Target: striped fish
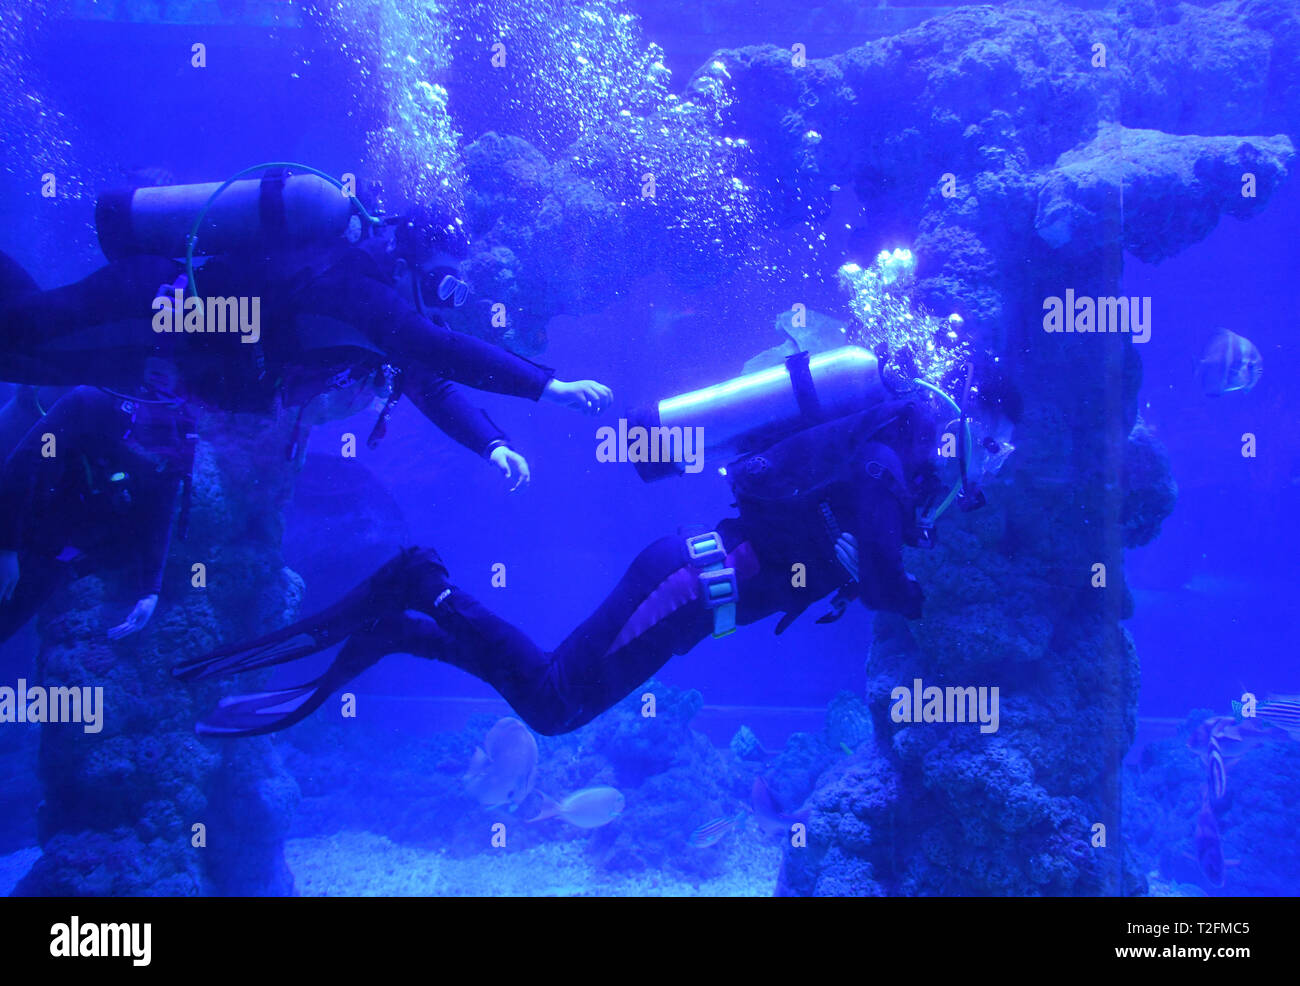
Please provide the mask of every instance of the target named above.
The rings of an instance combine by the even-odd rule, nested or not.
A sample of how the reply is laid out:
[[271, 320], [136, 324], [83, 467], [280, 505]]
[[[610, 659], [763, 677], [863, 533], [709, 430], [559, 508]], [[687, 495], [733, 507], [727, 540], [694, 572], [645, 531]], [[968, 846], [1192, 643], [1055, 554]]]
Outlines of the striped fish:
[[1226, 766], [1217, 742], [1212, 740], [1210, 746], [1209, 778], [1211, 787], [1215, 798], [1220, 800], [1226, 795]]
[[[1273, 695], [1256, 704], [1255, 717], [1284, 730], [1294, 739], [1300, 739], [1300, 696], [1288, 695]], [[1242, 719], [1242, 702], [1234, 700], [1232, 704], [1235, 718]]]
[[730, 833], [744, 816], [746, 812], [742, 811], [733, 817], [718, 817], [704, 824], [693, 830], [688, 838], [688, 844], [695, 848], [706, 848], [714, 845]]

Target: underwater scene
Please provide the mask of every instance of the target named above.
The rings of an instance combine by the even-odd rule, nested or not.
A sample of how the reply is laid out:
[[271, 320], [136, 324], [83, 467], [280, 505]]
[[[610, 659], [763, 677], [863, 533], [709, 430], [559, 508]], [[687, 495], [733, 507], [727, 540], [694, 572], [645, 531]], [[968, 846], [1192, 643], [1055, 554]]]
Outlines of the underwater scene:
[[1065, 0], [984, 4], [903, 0], [0, 0], [0, 894], [27, 897], [721, 896], [1278, 897], [1300, 893], [1300, 524], [1300, 451], [1296, 406], [1299, 243], [1300, 6], [1290, 0]]

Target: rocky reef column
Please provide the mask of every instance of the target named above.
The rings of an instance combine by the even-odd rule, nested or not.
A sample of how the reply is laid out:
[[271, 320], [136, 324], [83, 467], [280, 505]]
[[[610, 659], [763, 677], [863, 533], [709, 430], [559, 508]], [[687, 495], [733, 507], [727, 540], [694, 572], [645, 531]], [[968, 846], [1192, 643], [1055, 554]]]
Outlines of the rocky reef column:
[[186, 540], [173, 539], [158, 608], [150, 625], [134, 636], [110, 643], [106, 630], [120, 621], [135, 601], [118, 572], [103, 572], [78, 580], [54, 598], [39, 616], [38, 685], [103, 688], [101, 729], [93, 734], [74, 724], [44, 724], [38, 765], [45, 792], [38, 823], [42, 855], [14, 892], [23, 895], [289, 895], [295, 888], [283, 856], [283, 840], [298, 800], [298, 788], [267, 738], [222, 741], [200, 740], [193, 723], [219, 700], [218, 684], [187, 685], [173, 680], [169, 668], [229, 640], [264, 632], [295, 618], [302, 595], [301, 579], [284, 566], [280, 548], [284, 513], [299, 464], [285, 457], [292, 414], [270, 423], [264, 416], [205, 415], [195, 467], [191, 523]]

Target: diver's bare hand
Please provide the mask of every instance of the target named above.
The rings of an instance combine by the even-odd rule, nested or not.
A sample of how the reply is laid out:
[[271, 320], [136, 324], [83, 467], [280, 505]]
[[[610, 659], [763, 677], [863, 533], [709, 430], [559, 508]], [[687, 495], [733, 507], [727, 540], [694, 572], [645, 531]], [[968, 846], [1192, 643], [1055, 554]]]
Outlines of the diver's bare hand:
[[855, 583], [859, 580], [859, 555], [856, 539], [850, 533], [842, 533], [835, 543], [835, 553], [837, 559]]
[[20, 573], [17, 553], [9, 550], [0, 551], [0, 603], [10, 600], [13, 596], [19, 581]]
[[599, 414], [609, 407], [613, 399], [612, 389], [594, 380], [584, 380], [568, 382], [553, 378], [548, 382], [543, 395], [553, 402], [567, 406], [591, 415]]
[[507, 481], [514, 480], [509, 492], [514, 492], [528, 486], [530, 482], [530, 469], [527, 461], [523, 456], [506, 446], [502, 445], [495, 448], [490, 454], [490, 460], [503, 474]]
[[139, 599], [135, 606], [124, 622], [108, 631], [109, 639], [117, 640], [134, 633], [143, 628], [149, 621], [156, 607], [158, 599], [157, 594], [152, 594]]

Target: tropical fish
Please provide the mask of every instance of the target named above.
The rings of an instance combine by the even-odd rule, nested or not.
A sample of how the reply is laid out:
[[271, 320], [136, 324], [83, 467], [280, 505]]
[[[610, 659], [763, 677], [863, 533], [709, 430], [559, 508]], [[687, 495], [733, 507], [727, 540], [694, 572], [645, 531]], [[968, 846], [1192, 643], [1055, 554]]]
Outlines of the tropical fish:
[[693, 830], [688, 837], [688, 844], [695, 848], [706, 848], [714, 845], [730, 833], [743, 818], [746, 812], [743, 810], [733, 817], [719, 817], [711, 820]]
[[1210, 752], [1209, 772], [1210, 784], [1216, 799], [1222, 799], [1226, 794], [1227, 777], [1226, 766], [1221, 751], [1216, 744], [1212, 744]]
[[1285, 742], [1290, 740], [1290, 734], [1284, 729], [1261, 717], [1250, 717], [1238, 722], [1224, 723], [1212, 733], [1212, 738], [1229, 763], [1237, 761], [1250, 749], [1267, 742]]
[[1237, 762], [1252, 748], [1264, 742], [1289, 741], [1292, 737], [1286, 729], [1257, 717], [1237, 719], [1230, 716], [1215, 716], [1207, 719], [1197, 726], [1188, 739], [1187, 746], [1198, 755], [1207, 768], [1209, 783], [1216, 799], [1220, 799], [1226, 794], [1227, 780], [1227, 767]]
[[543, 803], [539, 814], [528, 821], [534, 822], [554, 817], [561, 818], [580, 828], [596, 828], [607, 824], [622, 814], [625, 806], [625, 799], [622, 793], [613, 787], [599, 786], [582, 789], [571, 794], [559, 802], [543, 794]]
[[794, 813], [786, 813], [760, 774], [756, 777], [751, 792], [751, 802], [756, 821], [763, 832], [772, 836], [789, 836], [793, 824], [807, 824], [810, 812], [806, 807]]
[[1202, 807], [1197, 817], [1195, 833], [1193, 839], [1194, 859], [1200, 866], [1202, 873], [1213, 887], [1223, 887], [1226, 867], [1240, 865], [1239, 859], [1227, 859], [1223, 857], [1221, 837], [1215, 814], [1210, 800], [1208, 786], [1202, 790]]
[[517, 719], [506, 716], [493, 725], [481, 746], [476, 749], [464, 778], [467, 792], [487, 808], [509, 803], [517, 806], [532, 791], [538, 759], [538, 748], [533, 734]]
[[1256, 718], [1287, 732], [1291, 739], [1300, 740], [1300, 696], [1288, 695], [1274, 695], [1256, 704], [1254, 717], [1242, 717], [1243, 704], [1235, 699], [1232, 703], [1234, 716], [1242, 722], [1249, 718]]
[[1209, 396], [1218, 396], [1237, 391], [1249, 391], [1256, 385], [1262, 373], [1262, 358], [1257, 348], [1250, 340], [1225, 329], [1219, 329], [1207, 345], [1197, 371], [1198, 381], [1204, 393]]
[[1222, 888], [1224, 880], [1225, 861], [1223, 857], [1220, 833], [1209, 797], [1209, 793], [1207, 789], [1203, 793], [1203, 804], [1197, 819], [1193, 843], [1196, 859], [1203, 873], [1213, 886]]

